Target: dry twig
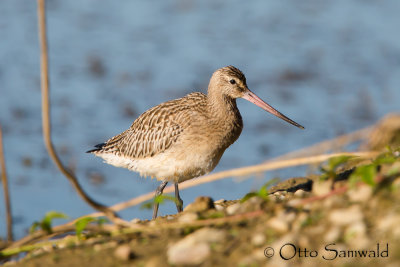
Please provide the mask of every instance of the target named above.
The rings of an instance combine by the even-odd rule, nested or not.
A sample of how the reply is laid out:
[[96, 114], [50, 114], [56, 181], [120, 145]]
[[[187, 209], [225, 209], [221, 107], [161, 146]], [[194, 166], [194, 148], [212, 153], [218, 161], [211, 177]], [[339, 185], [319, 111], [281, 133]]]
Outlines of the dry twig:
[[349, 133], [341, 135], [332, 139], [320, 142], [316, 144], [288, 153], [278, 157], [274, 158], [274, 160], [280, 160], [293, 158], [298, 157], [302, 157], [325, 153], [328, 151], [334, 151], [342, 148], [347, 145], [355, 142], [361, 140], [366, 139], [371, 132], [374, 126], [368, 126], [368, 127]]
[[127, 225], [128, 223], [121, 219], [111, 210], [107, 207], [95, 201], [83, 190], [74, 174], [65, 168], [57, 154], [52, 143], [51, 136], [50, 113], [49, 87], [47, 41], [46, 30], [45, 4], [45, 0], [38, 0], [39, 35], [41, 52], [41, 79], [42, 101], [42, 114], [43, 122], [42, 122], [44, 141], [49, 155], [58, 168], [71, 183], [81, 198], [83, 199], [91, 206], [95, 209], [105, 214], [110, 220], [119, 225]]
[[3, 145], [2, 130], [0, 125], [0, 163], [1, 167], [2, 179], [4, 194], [6, 210], [7, 216], [6, 214], [7, 226], [7, 238], [8, 242], [12, 242], [13, 240], [12, 225], [12, 219], [11, 206], [9, 192], [8, 186], [8, 182], [6, 170], [5, 160], [3, 148]]

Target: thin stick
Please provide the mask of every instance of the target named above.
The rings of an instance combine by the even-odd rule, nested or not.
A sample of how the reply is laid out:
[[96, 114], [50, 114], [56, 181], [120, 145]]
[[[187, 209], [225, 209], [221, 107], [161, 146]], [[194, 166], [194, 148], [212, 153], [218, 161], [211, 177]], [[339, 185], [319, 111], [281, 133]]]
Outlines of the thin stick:
[[0, 163], [1, 167], [2, 179], [4, 194], [7, 217], [6, 219], [7, 221], [7, 238], [8, 242], [12, 242], [13, 240], [12, 224], [12, 219], [11, 206], [9, 193], [8, 184], [7, 174], [6, 169], [4, 152], [3, 147], [3, 145], [2, 130], [0, 125]]
[[368, 127], [349, 133], [341, 135], [332, 139], [320, 142], [316, 144], [294, 151], [275, 158], [272, 160], [280, 160], [292, 158], [297, 157], [301, 157], [313, 155], [318, 154], [325, 153], [330, 150], [333, 150], [366, 138], [370, 134], [372, 130], [375, 126], [368, 126]]
[[42, 102], [42, 116], [43, 120], [42, 122], [44, 141], [49, 155], [58, 168], [71, 183], [81, 198], [95, 209], [103, 213], [112, 221], [117, 224], [127, 225], [127, 223], [119, 218], [114, 212], [107, 207], [95, 201], [87, 195], [87, 193], [83, 190], [74, 174], [66, 169], [59, 158], [54, 148], [51, 138], [50, 111], [49, 90], [48, 61], [46, 27], [45, 0], [38, 0], [39, 35], [41, 52], [41, 80]]

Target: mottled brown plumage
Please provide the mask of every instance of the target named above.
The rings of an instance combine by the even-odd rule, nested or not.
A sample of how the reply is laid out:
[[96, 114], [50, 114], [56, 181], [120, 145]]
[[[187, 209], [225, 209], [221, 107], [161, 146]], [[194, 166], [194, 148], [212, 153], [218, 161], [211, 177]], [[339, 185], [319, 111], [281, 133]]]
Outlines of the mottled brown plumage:
[[[155, 195], [160, 195], [166, 184], [170, 181], [175, 182], [176, 198], [180, 201], [177, 205], [178, 211], [182, 211], [182, 202], [179, 196], [178, 183], [207, 173], [213, 170], [218, 163], [223, 153], [240, 135], [243, 125], [241, 116], [236, 104], [236, 98], [243, 98], [248, 100], [279, 117], [301, 128], [301, 126], [275, 110], [260, 99], [248, 89], [245, 76], [240, 70], [232, 66], [228, 66], [218, 70], [212, 75], [209, 85], [207, 95], [198, 92], [189, 94], [184, 97], [166, 102], [152, 108], [145, 112], [136, 119], [128, 130], [110, 139], [89, 152], [101, 157], [108, 163], [118, 167], [124, 167], [137, 172], [144, 176], [151, 176], [163, 181]], [[158, 205], [155, 205], [153, 216], [154, 219], [157, 214]]]

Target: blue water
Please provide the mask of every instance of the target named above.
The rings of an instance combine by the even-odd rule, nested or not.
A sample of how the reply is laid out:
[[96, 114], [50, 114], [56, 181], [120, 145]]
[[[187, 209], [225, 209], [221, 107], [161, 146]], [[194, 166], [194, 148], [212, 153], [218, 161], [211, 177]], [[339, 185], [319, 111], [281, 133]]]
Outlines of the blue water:
[[[66, 1], [54, 0], [48, 2], [48, 35], [50, 50], [52, 121], [54, 143], [64, 163], [73, 168], [86, 191], [98, 201], [111, 205], [154, 190], [158, 182], [140, 178], [138, 174], [104, 164], [99, 159], [84, 153], [95, 144], [102, 142], [126, 129], [140, 113], [161, 102], [182, 96], [193, 91], [206, 91], [209, 78], [214, 70], [227, 65], [234, 65], [245, 72], [250, 89], [280, 111], [306, 127], [304, 132], [268, 114], [245, 100], [238, 100], [245, 127], [239, 140], [227, 150], [215, 171], [259, 163], [276, 156], [370, 125], [389, 112], [399, 111], [400, 88], [400, 0], [377, 1], [344, 0], [330, 1], [280, 1], [218, 1], [214, 0], [200, 1], [179, 0], [171, 1]], [[36, 1], [26, 0], [15, 1], [3, 0], [0, 4], [0, 122], [4, 131], [4, 144], [9, 177], [16, 237], [22, 237], [31, 223], [41, 218], [49, 210], [63, 211], [73, 218], [93, 211], [77, 195], [67, 181], [49, 160], [41, 136], [39, 53], [37, 33]], [[182, 191], [181, 196], [186, 204], [201, 195], [208, 195], [216, 199], [236, 199], [275, 176], [283, 178], [305, 174], [306, 168], [274, 172], [241, 182], [229, 179]], [[150, 211], [134, 208], [122, 213], [125, 219], [150, 218]], [[176, 208], [172, 205], [161, 206], [161, 214], [174, 213]], [[0, 236], [5, 236], [5, 219], [0, 219]], [[5, 218], [4, 206], [0, 204], [0, 218]], [[93, 173], [101, 174], [100, 179], [90, 179]]]

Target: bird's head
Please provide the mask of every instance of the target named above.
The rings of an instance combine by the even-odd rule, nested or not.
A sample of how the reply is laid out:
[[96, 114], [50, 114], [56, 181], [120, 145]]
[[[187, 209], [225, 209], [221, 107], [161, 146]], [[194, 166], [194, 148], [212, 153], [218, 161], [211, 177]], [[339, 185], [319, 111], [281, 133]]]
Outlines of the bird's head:
[[216, 93], [211, 91], [216, 91], [226, 97], [232, 99], [242, 98], [247, 100], [251, 102], [265, 110], [270, 113], [286, 121], [297, 127], [304, 129], [304, 127], [297, 123], [292, 120], [281, 113], [265, 102], [247, 88], [246, 77], [240, 70], [233, 66], [228, 66], [219, 69], [214, 72], [211, 78], [209, 88], [209, 93]]

